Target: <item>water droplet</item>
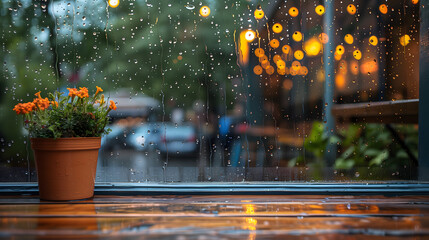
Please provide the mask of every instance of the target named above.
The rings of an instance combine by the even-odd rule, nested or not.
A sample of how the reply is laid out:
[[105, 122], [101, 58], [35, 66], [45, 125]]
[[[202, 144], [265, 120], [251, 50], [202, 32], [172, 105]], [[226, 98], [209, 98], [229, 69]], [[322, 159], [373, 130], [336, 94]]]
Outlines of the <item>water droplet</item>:
[[190, 4], [186, 4], [188, 5], [185, 5], [185, 8], [189, 10], [191, 10], [195, 9], [195, 6]]

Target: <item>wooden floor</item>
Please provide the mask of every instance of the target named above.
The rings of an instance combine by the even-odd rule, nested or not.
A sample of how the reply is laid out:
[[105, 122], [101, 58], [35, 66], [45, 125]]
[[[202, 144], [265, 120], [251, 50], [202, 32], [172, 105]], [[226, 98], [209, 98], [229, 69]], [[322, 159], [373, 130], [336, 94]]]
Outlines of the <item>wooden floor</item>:
[[77, 238], [92, 239], [243, 239], [392, 239], [429, 239], [429, 196], [410, 196], [394, 197], [372, 196], [272, 196], [265, 195], [215, 196], [206, 195], [200, 196], [180, 196], [97, 196], [91, 200], [67, 202], [56, 202], [40, 201], [37, 196], [0, 196], [0, 239], [73, 239]]

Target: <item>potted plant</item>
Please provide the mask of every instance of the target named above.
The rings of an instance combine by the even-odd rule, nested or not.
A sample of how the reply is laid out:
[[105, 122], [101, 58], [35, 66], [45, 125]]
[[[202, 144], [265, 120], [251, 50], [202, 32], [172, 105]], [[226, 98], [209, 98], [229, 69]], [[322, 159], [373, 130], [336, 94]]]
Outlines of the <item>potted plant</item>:
[[84, 87], [78, 88], [68, 88], [68, 95], [57, 91], [49, 94], [47, 98], [42, 98], [40, 91], [35, 94], [36, 98], [31, 102], [17, 104], [13, 109], [19, 115], [24, 115], [24, 127], [28, 130], [35, 159], [38, 179], [40, 198], [47, 200], [73, 200], [89, 198], [93, 196], [98, 154], [101, 143], [101, 136], [110, 132], [106, 127], [109, 120], [108, 113], [112, 110], [117, 110], [114, 102], [107, 103], [104, 95], [100, 94], [103, 90], [97, 86], [94, 96], [89, 96], [88, 89]]

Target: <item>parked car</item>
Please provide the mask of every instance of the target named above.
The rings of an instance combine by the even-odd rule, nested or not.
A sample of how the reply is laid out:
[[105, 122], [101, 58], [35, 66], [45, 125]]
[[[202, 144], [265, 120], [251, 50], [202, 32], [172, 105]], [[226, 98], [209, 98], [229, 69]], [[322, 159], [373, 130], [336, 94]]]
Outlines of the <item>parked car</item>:
[[127, 137], [126, 141], [127, 145], [132, 146], [134, 150], [140, 151], [144, 151], [155, 150], [160, 141], [160, 137], [159, 128], [160, 124], [156, 123], [145, 123], [139, 126], [138, 126], [133, 129], [131, 134]]
[[197, 156], [199, 152], [198, 135], [195, 127], [191, 124], [187, 124], [175, 125], [170, 123], [166, 123], [161, 125], [159, 130], [160, 141], [157, 146], [163, 156], [167, 155], [174, 157], [193, 157]]

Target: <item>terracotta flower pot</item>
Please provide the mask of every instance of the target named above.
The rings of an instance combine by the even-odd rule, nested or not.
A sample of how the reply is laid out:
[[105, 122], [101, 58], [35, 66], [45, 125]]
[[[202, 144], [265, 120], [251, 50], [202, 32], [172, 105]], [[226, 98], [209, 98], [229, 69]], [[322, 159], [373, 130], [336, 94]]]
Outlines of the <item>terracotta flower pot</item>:
[[40, 198], [47, 200], [73, 200], [89, 198], [93, 196], [94, 192], [94, 186], [99, 148], [101, 145], [101, 137], [89, 137], [87, 138], [63, 138], [55, 139], [35, 138], [31, 139], [31, 143], [34, 154], [38, 179]]

